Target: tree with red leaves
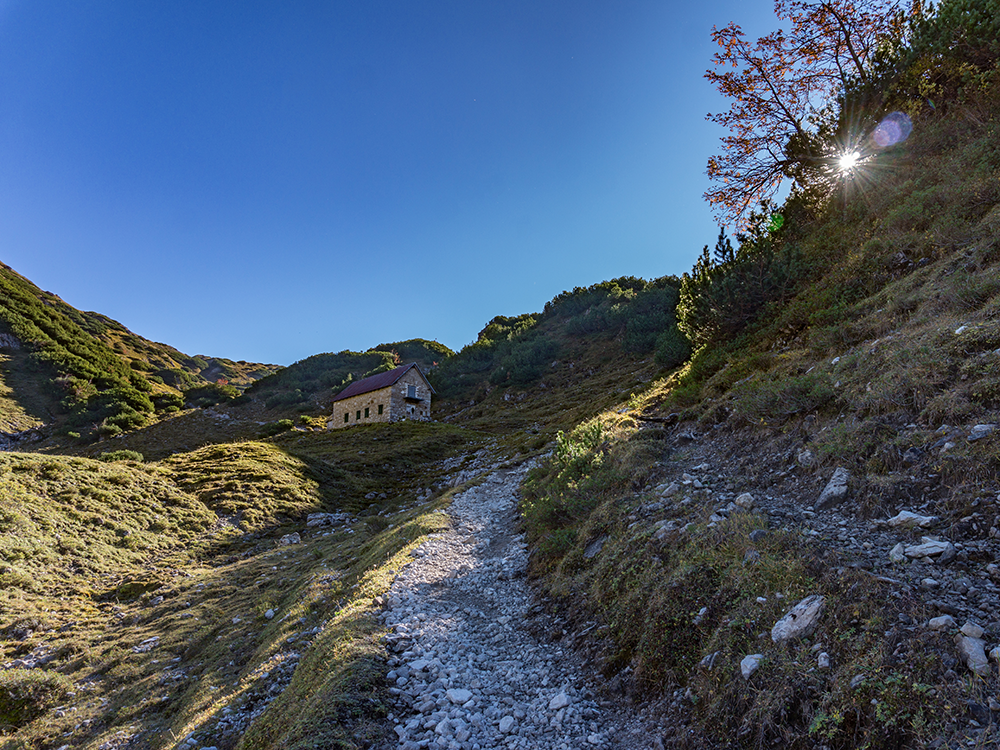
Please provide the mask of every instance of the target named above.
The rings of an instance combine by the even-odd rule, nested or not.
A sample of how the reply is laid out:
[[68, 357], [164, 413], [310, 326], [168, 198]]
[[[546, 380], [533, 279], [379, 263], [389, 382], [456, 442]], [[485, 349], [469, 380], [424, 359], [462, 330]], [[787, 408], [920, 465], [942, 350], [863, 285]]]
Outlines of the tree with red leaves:
[[788, 23], [788, 31], [777, 30], [751, 43], [737, 23], [713, 29], [712, 38], [720, 47], [706, 76], [731, 103], [728, 111], [706, 116], [710, 120], [727, 128], [731, 133], [722, 138], [724, 152], [708, 159], [708, 176], [717, 183], [704, 195], [721, 219], [733, 221], [744, 217], [763, 200], [772, 197], [786, 177], [802, 181], [804, 170], [820, 165], [824, 158], [822, 142], [835, 125], [833, 104], [849, 90], [866, 88], [881, 55], [901, 41], [906, 21], [901, 0], [775, 0], [776, 17]]

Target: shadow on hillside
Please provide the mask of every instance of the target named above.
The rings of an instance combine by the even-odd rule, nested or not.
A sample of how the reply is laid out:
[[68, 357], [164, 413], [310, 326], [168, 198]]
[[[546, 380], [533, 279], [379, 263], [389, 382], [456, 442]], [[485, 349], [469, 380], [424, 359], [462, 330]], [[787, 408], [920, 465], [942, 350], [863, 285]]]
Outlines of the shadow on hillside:
[[11, 434], [40, 427], [54, 420], [53, 410], [57, 404], [55, 398], [45, 390], [44, 384], [49, 382], [49, 373], [42, 373], [42, 367], [31, 359], [28, 353], [19, 349], [2, 349], [0, 353], [0, 432]]

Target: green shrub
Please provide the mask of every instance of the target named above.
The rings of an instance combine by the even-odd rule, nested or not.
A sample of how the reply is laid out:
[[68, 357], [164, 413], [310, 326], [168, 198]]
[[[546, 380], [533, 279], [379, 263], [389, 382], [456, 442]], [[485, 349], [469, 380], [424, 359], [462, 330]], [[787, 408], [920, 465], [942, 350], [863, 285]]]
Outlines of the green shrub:
[[124, 432], [122, 428], [116, 424], [105, 421], [100, 424], [96, 429], [96, 432], [100, 435], [106, 437], [111, 437], [119, 435]]
[[239, 390], [232, 386], [219, 383], [211, 383], [184, 391], [185, 401], [195, 407], [206, 407], [230, 401], [240, 395]]
[[119, 450], [103, 452], [97, 456], [98, 460], [105, 462], [126, 461], [144, 462], [144, 455], [137, 451], [124, 449]]
[[782, 241], [768, 229], [772, 205], [764, 204], [761, 212], [752, 214], [751, 225], [747, 235], [738, 235], [739, 247], [734, 249], [728, 237], [721, 230], [713, 253], [705, 246], [691, 273], [683, 276], [677, 308], [678, 326], [696, 348], [714, 341], [730, 339], [757, 319], [758, 315], [770, 305], [788, 300], [805, 271], [798, 249], [794, 244]]
[[261, 437], [271, 437], [294, 428], [294, 422], [290, 419], [282, 419], [263, 426], [259, 433]]
[[676, 367], [690, 358], [692, 351], [691, 343], [688, 339], [679, 329], [675, 322], [668, 327], [657, 337], [655, 345], [655, 360], [661, 365], [668, 368]]

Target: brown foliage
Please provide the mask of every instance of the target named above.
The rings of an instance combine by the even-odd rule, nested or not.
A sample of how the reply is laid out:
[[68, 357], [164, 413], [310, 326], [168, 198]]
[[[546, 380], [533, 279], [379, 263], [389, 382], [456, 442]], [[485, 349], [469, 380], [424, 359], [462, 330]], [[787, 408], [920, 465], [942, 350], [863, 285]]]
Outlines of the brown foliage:
[[713, 29], [712, 38], [720, 47], [706, 76], [731, 103], [728, 112], [709, 114], [707, 118], [731, 131], [722, 140], [724, 151], [708, 160], [708, 175], [717, 183], [704, 195], [722, 219], [735, 220], [744, 216], [762, 200], [772, 197], [787, 176], [802, 180], [802, 168], [822, 162], [821, 140], [832, 124], [831, 104], [852, 83], [867, 84], [877, 51], [884, 41], [901, 38], [904, 18], [900, 0], [831, 0], [808, 2], [801, 0], [775, 0], [775, 14], [791, 26], [788, 32], [779, 29], [751, 43], [737, 23]]

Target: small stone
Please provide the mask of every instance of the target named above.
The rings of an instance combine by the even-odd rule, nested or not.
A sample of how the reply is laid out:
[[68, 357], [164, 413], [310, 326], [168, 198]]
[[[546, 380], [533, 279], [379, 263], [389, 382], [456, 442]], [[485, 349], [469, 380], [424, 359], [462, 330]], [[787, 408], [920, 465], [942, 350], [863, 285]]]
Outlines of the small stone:
[[850, 689], [856, 689], [866, 681], [866, 675], [862, 673], [854, 676], [850, 681], [849, 685]]
[[602, 536], [590, 542], [585, 549], [583, 553], [584, 559], [592, 559], [598, 554], [599, 554], [608, 538], [607, 534]]
[[278, 541], [278, 545], [281, 546], [295, 545], [301, 543], [301, 536], [297, 533], [287, 534], [281, 537]]
[[798, 451], [796, 458], [798, 465], [803, 468], [810, 469], [814, 468], [817, 464], [817, 460], [814, 453], [810, 450], [805, 449]]
[[955, 620], [951, 615], [942, 615], [937, 617], [931, 618], [928, 622], [928, 627], [933, 630], [940, 631], [958, 626]]
[[560, 692], [551, 699], [549, 703], [549, 710], [554, 711], [570, 706], [571, 700], [565, 692]]
[[712, 670], [716, 663], [721, 652], [715, 651], [702, 658], [699, 663], [699, 667], [706, 670]]
[[820, 510], [838, 505], [847, 498], [851, 476], [849, 471], [843, 467], [839, 467], [834, 472], [822, 493], [816, 502], [814, 508]]
[[991, 669], [985, 653], [985, 643], [980, 637], [972, 637], [959, 632], [955, 638], [961, 659], [973, 673], [981, 677], [987, 677], [991, 675]]
[[742, 659], [740, 665], [742, 675], [747, 681], [758, 670], [763, 659], [764, 658], [762, 654], [753, 654], [747, 656]]
[[466, 689], [450, 689], [446, 692], [446, 696], [454, 705], [463, 705], [473, 698], [472, 692]]
[[768, 531], [765, 529], [755, 529], [749, 533], [749, 538], [752, 543], [757, 543], [763, 540], [768, 535]]
[[970, 622], [966, 622], [961, 629], [962, 634], [971, 638], [981, 638], [984, 634], [984, 629], [975, 623]]
[[818, 595], [811, 595], [798, 603], [780, 620], [773, 627], [771, 631], [772, 641], [777, 643], [792, 639], [805, 637], [814, 633], [824, 609], [825, 597]]
[[939, 586], [939, 582], [932, 578], [928, 577], [921, 580], [920, 584], [921, 588], [927, 590], [931, 590]]
[[661, 493], [660, 492], [661, 497], [668, 497], [672, 496], [677, 493], [680, 489], [680, 485], [676, 482], [672, 482], [664, 488]]
[[997, 424], [980, 424], [974, 426], [971, 430], [967, 438], [968, 442], [974, 442], [982, 439], [993, 433], [996, 430]]
[[817, 668], [823, 671], [829, 670], [830, 666], [830, 658], [827, 652], [820, 652], [817, 658]]
[[513, 730], [516, 722], [512, 716], [508, 715], [500, 719], [499, 728], [500, 733], [505, 735], [510, 734]]
[[899, 543], [893, 547], [889, 554], [890, 561], [894, 563], [903, 563], [907, 561], [907, 557], [905, 553], [905, 548], [903, 543]]
[[753, 497], [750, 493], [742, 493], [735, 498], [734, 503], [741, 508], [748, 510], [752, 509], [754, 507], [755, 501]]
[[274, 618], [275, 614], [275, 613], [274, 609], [269, 609], [265, 611], [264, 615], [265, 619], [270, 620]]
[[905, 510], [900, 512], [895, 516], [887, 520], [886, 524], [891, 527], [898, 528], [913, 528], [918, 527], [926, 528], [939, 520], [933, 516], [925, 516]]

